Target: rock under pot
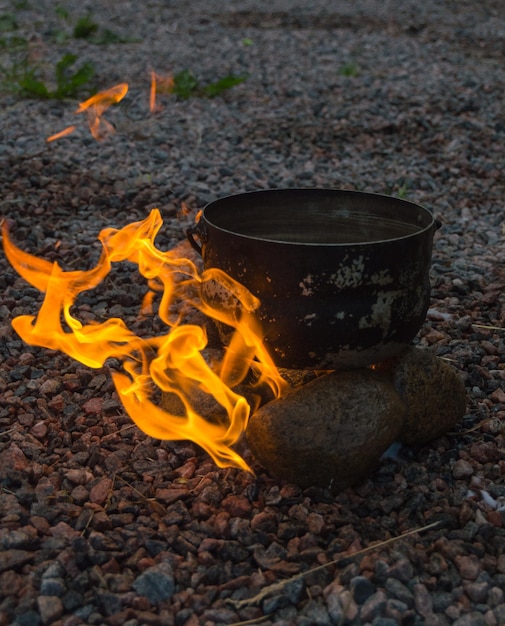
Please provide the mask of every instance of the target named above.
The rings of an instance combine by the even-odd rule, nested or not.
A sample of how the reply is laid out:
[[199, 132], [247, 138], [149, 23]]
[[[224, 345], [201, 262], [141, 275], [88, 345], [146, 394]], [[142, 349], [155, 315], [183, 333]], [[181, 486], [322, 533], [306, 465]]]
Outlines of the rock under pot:
[[[414, 203], [387, 196], [352, 191], [313, 189], [286, 189], [261, 191], [225, 197], [210, 203], [203, 209], [200, 222], [188, 231], [188, 239], [201, 253], [205, 268], [219, 268], [250, 290], [261, 302], [255, 314], [263, 329], [265, 343], [278, 367], [302, 369], [347, 369], [367, 366], [395, 355], [416, 335], [425, 318], [430, 296], [429, 272], [436, 221], [430, 211]], [[212, 282], [207, 284], [201, 296], [212, 303], [219, 301], [223, 307], [233, 307], [237, 304], [219, 289], [213, 290]]]

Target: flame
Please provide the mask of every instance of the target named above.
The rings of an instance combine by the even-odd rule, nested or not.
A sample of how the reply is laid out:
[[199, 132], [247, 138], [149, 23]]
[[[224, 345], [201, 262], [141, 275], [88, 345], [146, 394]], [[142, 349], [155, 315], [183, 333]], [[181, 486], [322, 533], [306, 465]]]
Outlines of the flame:
[[103, 91], [99, 92], [84, 102], [80, 104], [75, 114], [86, 112], [91, 133], [95, 139], [100, 140], [115, 132], [114, 127], [108, 121], [103, 118], [103, 115], [110, 106], [121, 101], [128, 91], [128, 83], [122, 83]]
[[74, 125], [70, 125], [72, 126], [67, 127], [61, 131], [50, 136], [46, 139], [46, 142], [49, 143], [56, 140], [69, 135], [70, 134], [75, 130], [76, 130], [76, 126]]
[[[163, 223], [159, 210], [154, 208], [147, 218], [119, 229], [107, 228], [99, 234], [102, 250], [97, 266], [87, 271], [65, 271], [58, 265], [24, 252], [11, 242], [6, 222], [2, 226], [4, 250], [9, 262], [26, 281], [44, 293], [45, 297], [37, 316], [25, 315], [16, 317], [11, 325], [26, 343], [61, 351], [92, 368], [102, 367], [107, 359], [113, 357], [122, 363], [122, 372], [112, 373], [116, 390], [128, 414], [143, 431], [152, 437], [171, 440], [190, 439], [205, 449], [220, 467], [234, 466], [251, 471], [244, 459], [231, 448], [245, 430], [251, 409], [245, 398], [232, 389], [244, 380], [252, 367], [258, 375], [260, 382], [269, 386], [277, 397], [286, 386], [263, 344], [259, 326], [252, 314], [260, 302], [245, 288], [219, 269], [208, 269], [200, 273], [192, 261], [181, 257], [174, 251], [164, 252], [155, 247], [154, 240]], [[161, 295], [158, 314], [167, 327], [166, 334], [144, 338], [137, 336], [121, 318], [111, 318], [103, 322], [82, 323], [70, 312], [79, 294], [98, 286], [110, 272], [113, 263], [129, 261], [137, 265], [140, 273], [147, 279], [149, 290], [142, 304], [141, 314], [151, 307], [154, 291]], [[202, 354], [208, 343], [203, 327], [190, 324], [184, 325], [170, 313], [172, 303], [181, 301], [195, 306], [208, 316], [232, 327], [234, 331], [221, 363], [209, 365]], [[196, 411], [192, 401], [196, 392], [208, 394], [226, 410], [227, 420], [212, 424]], [[200, 290], [215, 284], [234, 298], [239, 306], [233, 311], [199, 300]], [[170, 414], [153, 401], [156, 390], [175, 394], [181, 403], [181, 414]]]
[[174, 85], [174, 78], [170, 75], [164, 76], [160, 75], [153, 71], [151, 71], [151, 81], [149, 105], [150, 112], [153, 113], [159, 109], [156, 102], [156, 98], [157, 94], [164, 94], [172, 92]]
[[[120, 102], [124, 97], [128, 91], [128, 83], [121, 83], [106, 90], [101, 91], [80, 104], [75, 114], [86, 113], [91, 133], [96, 140], [102, 140], [114, 133], [115, 129], [111, 123], [104, 119], [103, 115], [108, 108], [112, 105]], [[70, 134], [76, 129], [76, 125], [71, 125], [47, 138], [48, 143], [66, 136]]]

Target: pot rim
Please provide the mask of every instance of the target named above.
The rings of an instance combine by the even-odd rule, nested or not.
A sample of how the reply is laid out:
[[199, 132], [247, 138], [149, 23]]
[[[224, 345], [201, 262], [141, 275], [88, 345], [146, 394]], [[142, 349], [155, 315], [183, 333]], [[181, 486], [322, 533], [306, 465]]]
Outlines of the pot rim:
[[[313, 188], [275, 188], [251, 191], [228, 195], [220, 197], [206, 204], [202, 210], [201, 217], [195, 229], [199, 235], [203, 219], [212, 228], [224, 233], [250, 241], [255, 241], [292, 246], [300, 246], [329, 248], [358, 246], [362, 247], [408, 240], [422, 235], [441, 226], [431, 210], [415, 202], [389, 195], [370, 192], [364, 192], [344, 189], [315, 187]], [[313, 242], [293, 241], [263, 237], [241, 233], [218, 225], [205, 214], [207, 210], [221, 202], [234, 199], [238, 201], [242, 198], [249, 198], [253, 196], [280, 194], [280, 195], [297, 193], [316, 194], [334, 193], [344, 195], [365, 197], [370, 200], [375, 198], [384, 201], [393, 201], [398, 204], [411, 207], [421, 211], [430, 217], [429, 224], [413, 232], [389, 238], [351, 242]]]

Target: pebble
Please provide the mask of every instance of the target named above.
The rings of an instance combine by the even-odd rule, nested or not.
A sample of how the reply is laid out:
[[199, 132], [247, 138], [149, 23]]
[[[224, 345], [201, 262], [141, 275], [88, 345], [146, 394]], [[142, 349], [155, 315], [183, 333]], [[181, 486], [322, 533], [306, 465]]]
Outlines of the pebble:
[[40, 588], [40, 593], [45, 596], [56, 596], [61, 597], [67, 590], [66, 584], [62, 578], [44, 578], [41, 583]]
[[385, 610], [387, 603], [387, 597], [383, 591], [377, 591], [377, 592], [368, 597], [364, 604], [361, 606], [360, 617], [363, 622], [370, 622], [374, 620], [374, 618], [379, 616]]
[[463, 555], [459, 556], [456, 556], [454, 560], [459, 572], [463, 579], [470, 580], [475, 580], [481, 572], [481, 565], [477, 557]]
[[386, 574], [388, 578], [392, 577], [397, 579], [405, 583], [409, 582], [413, 578], [414, 574], [414, 569], [412, 564], [409, 560], [404, 558], [399, 558], [392, 566], [388, 568]]
[[25, 471], [29, 466], [29, 461], [23, 452], [17, 444], [11, 443], [2, 453], [0, 460], [0, 476], [5, 476], [9, 470], [21, 472]]
[[471, 612], [464, 614], [453, 622], [453, 626], [488, 626], [485, 618], [483, 614], [478, 612]]
[[488, 582], [475, 582], [464, 585], [465, 592], [471, 601], [478, 603], [486, 603], [488, 594], [489, 586]]
[[347, 589], [337, 581], [332, 581], [323, 591], [328, 613], [334, 623], [338, 623], [344, 619], [344, 611], [347, 619], [351, 621], [356, 619], [359, 609], [353, 594], [349, 589]]
[[388, 592], [394, 597], [406, 604], [407, 608], [412, 608], [414, 605], [414, 596], [411, 590], [405, 585], [401, 582], [395, 578], [388, 578], [385, 583], [385, 587]]
[[222, 501], [221, 505], [224, 511], [228, 512], [232, 517], [249, 517], [252, 507], [250, 502], [247, 498], [239, 496], [231, 495]]
[[42, 595], [37, 598], [37, 605], [41, 621], [43, 625], [47, 625], [54, 624], [63, 614], [63, 605], [59, 597], [55, 596]]
[[40, 392], [46, 395], [51, 395], [56, 393], [60, 390], [62, 385], [61, 380], [51, 378], [44, 381], [40, 386]]
[[467, 478], [473, 475], [474, 471], [473, 466], [467, 461], [463, 459], [459, 459], [453, 464], [452, 474], [455, 479], [462, 479]]
[[[329, 622], [329, 617], [328, 613], [324, 607], [320, 604], [315, 601], [309, 600], [303, 608], [301, 612], [301, 616], [309, 621], [300, 621], [299, 624], [306, 624], [306, 626], [312, 625], [317, 626], [326, 626]], [[299, 621], [297, 617], [297, 622]]]
[[162, 602], [171, 598], [175, 590], [175, 582], [172, 567], [167, 563], [160, 563], [147, 569], [134, 580], [133, 587], [138, 594], [144, 596], [152, 603]]
[[102, 412], [103, 402], [103, 398], [99, 397], [94, 397], [96, 398], [91, 398], [84, 403], [83, 406], [85, 413], [92, 415], [100, 415]]
[[94, 486], [92, 486], [89, 492], [89, 496], [90, 502], [101, 505], [105, 503], [110, 496], [112, 485], [112, 481], [109, 477], [104, 477], [97, 482]]
[[363, 604], [370, 596], [374, 594], [376, 590], [375, 585], [371, 583], [369, 579], [363, 576], [359, 576], [352, 579], [350, 583], [350, 589], [352, 593], [354, 599], [357, 604]]
[[412, 589], [414, 597], [414, 604], [416, 609], [419, 614], [426, 618], [433, 613], [433, 604], [432, 600], [431, 595], [425, 585], [420, 583], [416, 583], [418, 584], [414, 584]]

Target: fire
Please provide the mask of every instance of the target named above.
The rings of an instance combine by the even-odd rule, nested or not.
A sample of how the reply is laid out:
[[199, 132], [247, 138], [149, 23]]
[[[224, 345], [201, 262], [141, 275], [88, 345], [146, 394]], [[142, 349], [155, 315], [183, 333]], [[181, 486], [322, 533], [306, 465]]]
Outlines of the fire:
[[158, 108], [156, 102], [156, 98], [157, 94], [166, 94], [172, 92], [174, 85], [174, 78], [170, 75], [166, 76], [160, 75], [153, 71], [151, 71], [151, 82], [150, 93], [149, 108], [151, 113], [155, 112]]
[[[114, 126], [103, 117], [104, 113], [110, 106], [119, 102], [123, 99], [128, 91], [128, 83], [121, 83], [106, 90], [101, 91], [80, 104], [75, 113], [78, 114], [85, 112], [87, 116], [89, 127], [94, 139], [101, 140], [114, 133]], [[70, 134], [76, 129], [75, 125], [72, 125], [47, 138], [46, 142], [50, 142]]]
[[56, 140], [69, 135], [76, 130], [76, 125], [72, 125], [67, 127], [61, 131], [52, 135], [46, 139], [46, 142], [49, 143]]
[[98, 93], [79, 105], [76, 114], [86, 112], [91, 133], [95, 139], [100, 140], [114, 132], [114, 127], [108, 121], [103, 118], [103, 114], [111, 105], [116, 104], [122, 100], [128, 91], [128, 83], [121, 83], [109, 89]]
[[[12, 326], [26, 343], [61, 351], [90, 367], [101, 368], [109, 357], [121, 362], [122, 370], [112, 374], [116, 390], [128, 414], [144, 433], [156, 438], [174, 440], [189, 439], [204, 448], [220, 467], [234, 466], [251, 471], [244, 459], [231, 448], [245, 430], [251, 409], [245, 398], [234, 390], [253, 368], [261, 384], [267, 384], [278, 397], [285, 385], [263, 343], [260, 330], [252, 314], [260, 302], [248, 290], [219, 269], [209, 269], [200, 273], [194, 263], [172, 251], [162, 252], [153, 242], [163, 223], [159, 211], [154, 208], [147, 218], [118, 229], [106, 228], [98, 236], [103, 247], [97, 266], [87, 271], [65, 271], [58, 265], [24, 252], [12, 243], [5, 222], [3, 226], [3, 245], [8, 260], [24, 279], [46, 295], [37, 316], [25, 315], [14, 318]], [[142, 315], [149, 311], [155, 293], [160, 293], [159, 316], [168, 329], [160, 336], [138, 337], [120, 317], [83, 324], [71, 312], [79, 294], [98, 286], [110, 272], [114, 263], [129, 261], [136, 265], [150, 288], [141, 307]], [[173, 304], [180, 301], [195, 306], [209, 317], [231, 326], [235, 331], [220, 363], [209, 365], [202, 354], [207, 345], [207, 338], [202, 326], [183, 324], [170, 313]], [[200, 289], [210, 282], [228, 292], [239, 304], [235, 312], [204, 303], [199, 298]], [[196, 392], [208, 394], [226, 410], [227, 420], [212, 424], [195, 410], [193, 399]], [[169, 413], [154, 402], [156, 390], [177, 395], [182, 409], [180, 414]]]

